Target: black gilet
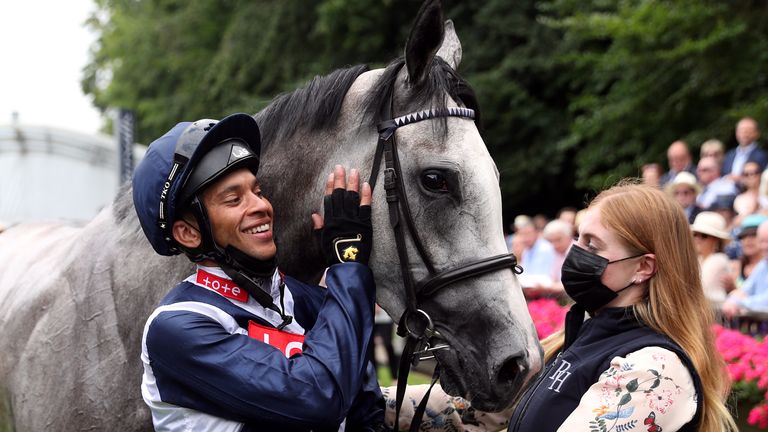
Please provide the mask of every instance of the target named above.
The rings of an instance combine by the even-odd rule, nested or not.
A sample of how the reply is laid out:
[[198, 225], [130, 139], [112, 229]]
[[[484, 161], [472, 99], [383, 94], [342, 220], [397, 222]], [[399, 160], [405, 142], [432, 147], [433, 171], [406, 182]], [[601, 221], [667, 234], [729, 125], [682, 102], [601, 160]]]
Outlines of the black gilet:
[[[574, 343], [548, 363], [540, 377], [528, 390], [518, 404], [510, 421], [508, 432], [554, 432], [577, 407], [582, 397], [592, 384], [597, 382], [601, 374], [609, 368], [611, 360], [618, 355], [622, 357], [646, 347], [659, 347], [675, 352], [691, 374], [697, 398], [701, 397], [701, 380], [692, 363], [681, 347], [667, 337], [638, 322], [633, 316], [631, 308], [609, 308], [603, 310], [596, 316], [584, 322]], [[698, 403], [694, 416], [679, 432], [695, 432], [701, 417], [701, 403]], [[570, 363], [568, 379], [562, 379], [563, 375], [557, 373], [564, 361]], [[553, 391], [553, 384], [558, 386], [559, 392]]]

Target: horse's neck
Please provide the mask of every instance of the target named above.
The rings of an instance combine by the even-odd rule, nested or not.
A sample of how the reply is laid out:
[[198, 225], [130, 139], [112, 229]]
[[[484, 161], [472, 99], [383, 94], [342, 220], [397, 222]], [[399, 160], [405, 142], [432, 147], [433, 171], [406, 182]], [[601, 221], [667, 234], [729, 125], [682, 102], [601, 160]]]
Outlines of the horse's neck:
[[290, 141], [278, 143], [269, 143], [262, 154], [262, 163], [259, 174], [260, 181], [275, 209], [275, 227], [280, 267], [285, 273], [307, 281], [316, 280], [326, 267], [311, 226], [311, 213], [316, 212], [322, 214], [322, 199], [325, 180], [336, 164], [341, 164], [348, 168], [357, 168], [363, 170], [362, 179], [367, 180], [370, 162], [364, 159], [373, 149], [366, 149], [366, 143], [359, 140], [372, 138], [359, 136], [356, 122], [349, 129], [341, 126], [325, 132], [304, 133], [299, 130]]

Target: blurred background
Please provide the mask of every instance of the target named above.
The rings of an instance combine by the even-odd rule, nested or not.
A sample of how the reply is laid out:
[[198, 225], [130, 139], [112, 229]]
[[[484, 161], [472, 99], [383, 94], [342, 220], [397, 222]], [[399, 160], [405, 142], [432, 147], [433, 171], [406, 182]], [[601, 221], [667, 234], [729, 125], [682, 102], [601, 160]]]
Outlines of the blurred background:
[[[487, 0], [467, 2], [446, 2], [446, 17], [454, 19], [464, 50], [460, 71], [477, 90], [484, 118], [483, 136], [501, 172], [505, 226], [519, 213], [552, 215], [563, 206], [582, 207], [586, 197], [623, 176], [638, 176], [642, 164], [664, 160], [668, 145], [679, 138], [687, 141], [695, 154], [701, 142], [713, 137], [734, 148], [733, 126], [742, 115], [768, 119], [768, 35], [765, 31], [768, 7], [764, 1], [663, 1]], [[147, 143], [181, 120], [221, 116], [234, 111], [256, 112], [279, 93], [297, 88], [313, 76], [362, 62], [378, 68], [400, 54], [419, 0], [225, 0], [155, 1], [79, 0], [64, 2], [34, 1], [6, 2], [0, 24], [5, 62], [0, 70], [0, 125], [11, 121], [15, 111], [19, 122], [59, 126], [78, 131], [112, 133], [110, 108], [121, 107], [135, 112], [136, 142]]]

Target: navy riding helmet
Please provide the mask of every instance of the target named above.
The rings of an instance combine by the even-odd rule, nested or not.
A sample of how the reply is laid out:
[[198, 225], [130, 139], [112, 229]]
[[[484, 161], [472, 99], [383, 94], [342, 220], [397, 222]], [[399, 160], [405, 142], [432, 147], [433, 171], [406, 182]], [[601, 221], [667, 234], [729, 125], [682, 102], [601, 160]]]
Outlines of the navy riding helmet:
[[[250, 115], [239, 113], [228, 116], [220, 121], [205, 119], [191, 123], [181, 122], [160, 138], [151, 143], [144, 157], [135, 170], [132, 181], [134, 205], [144, 233], [157, 254], [169, 256], [185, 252], [194, 260], [209, 258], [220, 258], [224, 252], [214, 242], [206, 211], [198, 195], [204, 188], [222, 176], [238, 168], [247, 167], [256, 175], [259, 165], [261, 144], [259, 131], [256, 121]], [[179, 211], [185, 208], [189, 209], [197, 220], [203, 239], [202, 247], [192, 250], [185, 248], [175, 241], [172, 234], [172, 226], [179, 216]]]

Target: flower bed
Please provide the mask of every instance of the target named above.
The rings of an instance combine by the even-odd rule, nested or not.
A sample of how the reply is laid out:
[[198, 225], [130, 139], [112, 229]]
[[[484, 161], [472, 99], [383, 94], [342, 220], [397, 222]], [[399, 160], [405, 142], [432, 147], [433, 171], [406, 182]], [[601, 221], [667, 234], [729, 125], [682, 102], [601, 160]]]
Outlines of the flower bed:
[[733, 382], [732, 394], [735, 398], [737, 405], [744, 407], [751, 407], [747, 416], [747, 423], [763, 430], [768, 430], [768, 339], [758, 340], [751, 336], [716, 325], [712, 327], [715, 333], [717, 349], [723, 356], [727, 364], [729, 374]]
[[532, 318], [540, 340], [563, 328], [565, 316], [569, 308], [561, 306], [555, 299], [537, 299], [528, 302], [528, 309]]

